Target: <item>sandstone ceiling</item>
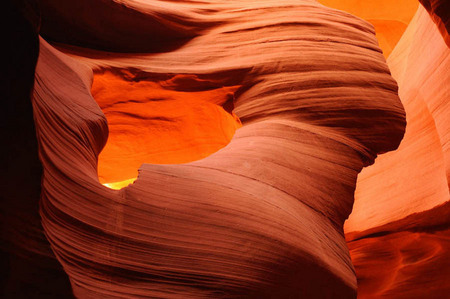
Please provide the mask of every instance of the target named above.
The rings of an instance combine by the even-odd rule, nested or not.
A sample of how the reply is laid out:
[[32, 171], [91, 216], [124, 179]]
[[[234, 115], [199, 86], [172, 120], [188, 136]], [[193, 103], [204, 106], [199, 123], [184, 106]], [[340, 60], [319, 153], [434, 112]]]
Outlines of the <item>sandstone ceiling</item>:
[[7, 2], [6, 9], [14, 18], [12, 29], [6, 33], [8, 60], [4, 91], [7, 104], [2, 122], [2, 136], [6, 141], [1, 215], [4, 273], [0, 290], [5, 298], [197, 298], [445, 298], [450, 292], [450, 246], [449, 223], [450, 131], [449, 124], [450, 98], [449, 1], [318, 1], [309, 0], [219, 1], [67, 1], [43, 0]]

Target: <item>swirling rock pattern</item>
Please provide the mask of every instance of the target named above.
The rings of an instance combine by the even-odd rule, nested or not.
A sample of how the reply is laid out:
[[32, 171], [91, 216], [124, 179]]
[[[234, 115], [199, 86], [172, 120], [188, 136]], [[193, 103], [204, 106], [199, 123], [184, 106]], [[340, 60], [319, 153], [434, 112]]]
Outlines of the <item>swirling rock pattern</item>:
[[222, 76], [215, 78], [204, 78], [191, 74], [179, 75], [159, 74], [116, 69], [112, 71], [96, 72], [91, 90], [92, 94], [107, 118], [109, 131], [108, 142], [99, 157], [98, 172], [100, 182], [112, 187], [121, 186], [134, 180], [138, 175], [137, 171], [143, 162], [155, 164], [179, 164], [198, 160], [206, 157], [228, 144], [237, 128], [241, 126], [238, 118], [231, 112], [235, 95], [241, 86], [237, 84], [242, 76]]
[[363, 170], [358, 178], [354, 209], [345, 226], [349, 246], [358, 277], [358, 293], [361, 298], [378, 298], [382, 296], [397, 298], [446, 298], [450, 292], [450, 284], [446, 281], [449, 274], [450, 248], [449, 244], [450, 236], [449, 154], [450, 78], [450, 51], [432, 18], [422, 6], [418, 11], [399, 43], [388, 59], [388, 64], [399, 85], [399, 94], [405, 109], [408, 123], [404, 137], [397, 151], [380, 156], [374, 165]]
[[[159, 1], [177, 11], [189, 6], [189, 22], [203, 28], [169, 51], [164, 44], [150, 54], [116, 54], [58, 45], [75, 60], [54, 48], [42, 39], [33, 98], [34, 113], [43, 169], [41, 213], [44, 230], [57, 258], [70, 278], [75, 295], [79, 297], [184, 297], [315, 297], [350, 298], [356, 296], [356, 279], [344, 237], [342, 227], [352, 208], [356, 178], [362, 167], [371, 164], [378, 153], [395, 149], [403, 136], [405, 121], [404, 111], [397, 94], [397, 88], [379, 48], [371, 24], [346, 13], [327, 8], [313, 1], [227, 1], [174, 3]], [[133, 69], [152, 74], [174, 74], [207, 78], [234, 78], [233, 86], [240, 86], [234, 96], [234, 112], [243, 123], [226, 147], [202, 160], [180, 165], [142, 165], [135, 183], [116, 192], [100, 184], [97, 174], [97, 157], [107, 141], [108, 130], [106, 118], [91, 95], [92, 70]], [[168, 18], [137, 1], [129, 4], [141, 14], [166, 20], [171, 28], [179, 28], [177, 19]], [[111, 50], [120, 50], [129, 46], [138, 52], [146, 46], [139, 43], [130, 45], [127, 39], [115, 41]], [[179, 41], [179, 33], [167, 30], [164, 40]], [[92, 46], [93, 38], [83, 33], [87, 38], [73, 44]], [[68, 42], [57, 33], [48, 33], [54, 40]], [[123, 12], [126, 18], [134, 18], [124, 5]], [[100, 39], [98, 48], [105, 49]]]

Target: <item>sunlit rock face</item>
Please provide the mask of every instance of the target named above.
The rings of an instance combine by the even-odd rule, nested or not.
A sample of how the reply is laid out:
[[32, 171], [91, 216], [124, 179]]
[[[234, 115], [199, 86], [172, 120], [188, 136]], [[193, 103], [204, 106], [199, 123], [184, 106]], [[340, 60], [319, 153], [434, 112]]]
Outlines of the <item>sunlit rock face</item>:
[[[34, 241], [32, 250], [23, 240], [5, 250], [25, 252], [30, 259], [45, 256], [21, 281], [32, 280], [31, 272], [42, 277], [56, 277], [54, 290], [45, 286], [46, 297], [61, 298], [72, 292], [78, 298], [329, 298], [379, 298], [445, 297], [449, 290], [444, 282], [449, 268], [448, 139], [448, 50], [442, 25], [448, 23], [441, 13], [446, 1], [425, 4], [430, 14], [421, 6], [413, 19], [418, 3], [404, 0], [397, 14], [385, 0], [362, 5], [362, 1], [320, 2], [348, 12], [328, 8], [314, 1], [70, 1], [41, 0], [40, 50], [31, 100], [40, 158], [43, 167], [39, 226], [36, 194], [31, 208], [21, 212], [16, 205], [3, 213], [32, 220], [26, 230]], [[7, 294], [21, 294], [20, 283], [15, 288]], [[71, 290], [64, 284], [69, 277]], [[64, 275], [53, 258], [64, 268]]]
[[[399, 94], [407, 114], [407, 126], [405, 135], [397, 151], [380, 156], [375, 165], [362, 171], [359, 177], [359, 184], [356, 193], [357, 201], [354, 206], [354, 213], [347, 222], [346, 229], [350, 231], [361, 231], [385, 224], [388, 222], [401, 219], [413, 212], [421, 212], [432, 208], [449, 200], [448, 179], [449, 135], [448, 112], [450, 108], [448, 83], [450, 79], [448, 71], [450, 52], [427, 12], [421, 7], [397, 47], [388, 60], [392, 74], [399, 84]], [[401, 186], [392, 187], [401, 182]]]
[[108, 142], [99, 157], [98, 171], [100, 182], [115, 186], [120, 182], [136, 178], [138, 169], [142, 163], [165, 164], [186, 163], [204, 158], [215, 152], [229, 143], [236, 129], [240, 127], [239, 119], [232, 113], [234, 95], [240, 86], [234, 84], [238, 78], [210, 78], [189, 74], [176, 74], [135, 73], [123, 70], [114, 72], [108, 71], [95, 73], [91, 93], [107, 118], [109, 131]]
[[443, 0], [420, 0], [421, 3], [426, 9], [429, 13], [433, 21], [437, 25], [447, 44], [450, 48], [450, 19], [449, 17], [450, 5], [449, 1]]
[[399, 94], [406, 111], [407, 125], [405, 135], [398, 150], [379, 156], [374, 165], [365, 169], [360, 173], [355, 194], [355, 202], [352, 213], [345, 225], [349, 247], [358, 278], [358, 293], [361, 298], [371, 297], [376, 298], [384, 296], [399, 298], [446, 298], [450, 291], [450, 285], [447, 278], [450, 274], [450, 245], [449, 160], [450, 72], [450, 52], [441, 33], [433, 19], [422, 6], [420, 7], [395, 49], [388, 58], [388, 64], [394, 77], [399, 85]]
[[[41, 52], [37, 67], [33, 102], [41, 157], [44, 169], [41, 211], [44, 229], [55, 254], [69, 276], [75, 295], [81, 297], [290, 297], [294, 296], [351, 298], [356, 296], [356, 279], [341, 227], [351, 211], [356, 178], [363, 166], [371, 164], [377, 153], [395, 149], [402, 138], [405, 124], [403, 108], [397, 94], [397, 84], [390, 75], [370, 24], [349, 14], [327, 8], [313, 1], [243, 1], [221, 3], [202, 3], [198, 10], [202, 17], [190, 16], [193, 23], [202, 23], [205, 18], [217, 21], [205, 31], [174, 50], [147, 54], [123, 54], [58, 45], [59, 51], [41, 39]], [[173, 140], [186, 148], [180, 135], [193, 140], [201, 133], [207, 143], [219, 143], [223, 148], [208, 157], [191, 163], [166, 165], [142, 164], [135, 183], [117, 192], [102, 186], [97, 177], [98, 158], [104, 145], [108, 148], [108, 124], [112, 141], [121, 135], [116, 126], [127, 126], [125, 145], [140, 150], [146, 145], [154, 150], [159, 142], [163, 155]], [[121, 155], [130, 156], [126, 148], [113, 152], [119, 164]], [[128, 160], [115, 171], [127, 172]], [[195, 119], [177, 127], [186, 115]], [[228, 144], [229, 139], [239, 124], [234, 114], [243, 122]]]

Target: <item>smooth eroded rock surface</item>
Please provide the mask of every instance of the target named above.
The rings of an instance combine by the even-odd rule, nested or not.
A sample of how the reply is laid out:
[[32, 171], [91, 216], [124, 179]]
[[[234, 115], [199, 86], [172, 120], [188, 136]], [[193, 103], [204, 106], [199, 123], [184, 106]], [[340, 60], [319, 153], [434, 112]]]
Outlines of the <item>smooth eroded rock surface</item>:
[[[395, 150], [404, 134], [405, 114], [397, 93], [397, 84], [391, 76], [370, 24], [349, 14], [325, 7], [313, 1], [227, 1], [174, 3], [163, 2], [173, 9], [186, 12], [193, 23], [213, 20], [209, 27], [176, 49], [152, 49], [152, 53], [120, 54], [57, 44], [59, 51], [42, 39], [33, 98], [34, 112], [43, 168], [41, 211], [43, 227], [55, 254], [70, 278], [75, 295], [79, 297], [217, 297], [264, 297], [351, 298], [356, 296], [356, 279], [341, 226], [351, 211], [357, 175], [363, 167], [371, 164], [378, 153]], [[186, 164], [168, 165], [142, 164], [135, 183], [117, 192], [104, 186], [98, 180], [98, 157], [108, 138], [107, 107], [104, 114], [91, 94], [93, 72], [124, 71], [131, 69], [170, 77], [159, 81], [158, 85], [177, 76], [192, 78], [216, 78], [214, 104], [230, 116], [235, 113], [242, 123], [228, 145], [204, 159]], [[152, 15], [158, 12], [132, 1], [134, 9]], [[232, 112], [224, 99], [224, 93], [234, 93]], [[116, 39], [114, 50], [126, 46], [128, 40]], [[189, 98], [199, 90], [184, 90]], [[178, 34], [168, 32], [166, 38], [176, 38]], [[175, 122], [170, 114], [166, 122]], [[136, 126], [137, 134], [145, 128]], [[87, 46], [84, 41], [72, 44]]]
[[380, 156], [373, 165], [363, 170], [358, 177], [354, 209], [345, 226], [346, 236], [358, 279], [358, 296], [362, 298], [377, 298], [385, 296], [392, 298], [445, 298], [450, 291], [450, 285], [447, 281], [450, 257], [449, 246], [450, 235], [449, 156], [450, 76], [450, 51], [432, 18], [425, 9], [421, 6], [399, 43], [388, 59], [388, 64], [399, 85], [399, 94], [406, 111], [407, 123], [405, 136], [397, 150]]

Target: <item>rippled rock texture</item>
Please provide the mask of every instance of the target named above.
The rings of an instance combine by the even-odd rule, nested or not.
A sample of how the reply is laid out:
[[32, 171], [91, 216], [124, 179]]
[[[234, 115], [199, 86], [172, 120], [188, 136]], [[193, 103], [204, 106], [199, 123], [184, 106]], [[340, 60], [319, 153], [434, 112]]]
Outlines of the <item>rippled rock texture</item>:
[[450, 214], [449, 192], [450, 166], [449, 138], [450, 94], [450, 51], [432, 18], [422, 6], [419, 9], [402, 38], [388, 59], [388, 64], [394, 77], [399, 85], [399, 94], [406, 111], [407, 125], [405, 135], [399, 147], [396, 151], [380, 156], [374, 165], [363, 170], [359, 176], [355, 195], [356, 199], [352, 213], [345, 227], [353, 260], [359, 281], [359, 296], [376, 298], [382, 296], [404, 298], [445, 298], [450, 291], [450, 285], [446, 279], [450, 274], [450, 236], [449, 232]]
[[[386, 63], [371, 24], [346, 12], [324, 6], [315, 1], [62, 1], [44, 0], [40, 2], [41, 17], [39, 51], [31, 100], [42, 172], [39, 220], [36, 193], [32, 196], [29, 212], [17, 213], [20, 207], [8, 206], [1, 214], [12, 214], [9, 227], [33, 229], [29, 236], [36, 239], [32, 251], [24, 238], [4, 250], [47, 253], [38, 271], [30, 266], [23, 272], [49, 277], [49, 272], [61, 278], [54, 290], [43, 282], [47, 297], [61, 297], [67, 291], [80, 298], [266, 298], [349, 298], [362, 297], [385, 295], [404, 297], [446, 294], [447, 286], [437, 283], [445, 278], [448, 260], [448, 126], [446, 120], [448, 113], [448, 48], [429, 14], [421, 6]], [[51, 251], [64, 270], [66, 277], [53, 259]], [[19, 286], [5, 295], [20, 294]], [[18, 221], [25, 218], [35, 221], [33, 225]], [[436, 279], [422, 279], [434, 272]], [[71, 291], [63, 282], [70, 278]], [[34, 71], [33, 60], [26, 69]], [[11, 267], [19, 265], [11, 259]]]

